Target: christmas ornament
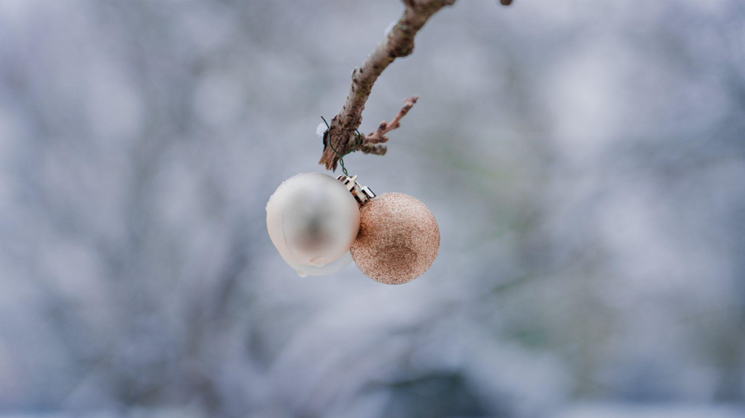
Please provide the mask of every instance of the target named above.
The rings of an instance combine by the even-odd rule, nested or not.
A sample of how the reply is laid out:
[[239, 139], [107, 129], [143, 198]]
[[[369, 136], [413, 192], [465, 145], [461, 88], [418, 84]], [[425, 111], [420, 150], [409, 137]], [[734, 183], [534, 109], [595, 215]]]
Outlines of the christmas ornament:
[[345, 268], [350, 262], [349, 249], [357, 234], [359, 226], [359, 205], [344, 185], [330, 176], [320, 173], [304, 173], [295, 176], [283, 182], [271, 197], [266, 207], [268, 232], [273, 243], [285, 261], [302, 276], [331, 274]]
[[433, 214], [422, 202], [411, 196], [399, 193], [387, 193], [369, 200], [361, 207], [359, 233], [351, 248], [351, 256], [362, 272], [369, 277], [379, 282], [387, 284], [403, 284], [415, 279], [427, 271], [437, 257], [440, 240], [439, 227]]
[[[328, 146], [337, 154], [343, 174], [336, 179], [321, 173], [300, 174], [283, 182], [271, 197], [267, 205], [267, 225], [271, 240], [285, 261], [302, 276], [331, 274], [340, 271], [354, 260], [365, 275], [379, 282], [387, 284], [404, 284], [420, 276], [430, 268], [438, 254], [440, 238], [438, 225], [432, 212], [420, 201], [413, 197], [399, 193], [390, 193], [377, 197], [372, 190], [359, 184], [356, 176], [349, 176], [342, 157], [329, 142]], [[361, 145], [361, 134], [357, 130], [357, 142], [352, 151]], [[329, 127], [324, 118], [327, 129], [323, 134], [325, 143]]]

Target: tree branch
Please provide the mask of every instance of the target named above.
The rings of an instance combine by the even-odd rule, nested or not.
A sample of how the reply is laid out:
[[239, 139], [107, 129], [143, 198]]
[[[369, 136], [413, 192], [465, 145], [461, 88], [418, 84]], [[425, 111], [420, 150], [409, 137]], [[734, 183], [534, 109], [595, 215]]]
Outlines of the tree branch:
[[[456, 0], [402, 0], [405, 6], [403, 14], [384, 39], [366, 59], [363, 64], [352, 72], [352, 82], [349, 93], [341, 110], [331, 121], [329, 131], [324, 135], [325, 145], [319, 164], [325, 165], [326, 169], [335, 170], [339, 159], [337, 155], [328, 145], [330, 141], [339, 154], [344, 155], [353, 148], [357, 140], [355, 133], [361, 124], [363, 111], [374, 84], [383, 71], [397, 58], [410, 55], [414, 48], [414, 38], [431, 16], [444, 7], [454, 4]], [[358, 149], [363, 152], [382, 156], [387, 150], [385, 143], [389, 140], [385, 135], [400, 126], [400, 120], [411, 108], [418, 98], [415, 96], [406, 100], [405, 105], [391, 123], [382, 122], [376, 131], [364, 136], [362, 144]], [[512, 0], [501, 0], [502, 4], [508, 5]]]

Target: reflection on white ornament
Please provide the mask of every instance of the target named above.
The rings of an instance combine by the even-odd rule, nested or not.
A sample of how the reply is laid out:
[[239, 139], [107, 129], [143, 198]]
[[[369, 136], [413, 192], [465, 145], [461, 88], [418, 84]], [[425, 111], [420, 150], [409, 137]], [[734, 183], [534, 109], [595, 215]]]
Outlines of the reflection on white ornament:
[[342, 257], [325, 265], [320, 267], [309, 265], [303, 265], [295, 263], [286, 259], [285, 260], [290, 266], [294, 268], [301, 277], [312, 276], [323, 276], [333, 274], [342, 270], [352, 263], [353, 259], [350, 251], [347, 251]]

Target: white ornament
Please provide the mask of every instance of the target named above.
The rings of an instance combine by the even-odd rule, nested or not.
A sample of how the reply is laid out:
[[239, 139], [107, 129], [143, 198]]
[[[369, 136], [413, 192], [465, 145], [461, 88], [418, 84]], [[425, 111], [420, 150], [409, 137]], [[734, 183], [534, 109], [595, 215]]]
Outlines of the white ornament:
[[286, 262], [302, 276], [331, 274], [340, 270], [350, 263], [349, 250], [357, 235], [359, 227], [359, 207], [355, 199], [341, 182], [323, 173], [306, 173], [297, 175], [282, 183], [272, 196], [267, 205], [267, 226], [271, 240]]

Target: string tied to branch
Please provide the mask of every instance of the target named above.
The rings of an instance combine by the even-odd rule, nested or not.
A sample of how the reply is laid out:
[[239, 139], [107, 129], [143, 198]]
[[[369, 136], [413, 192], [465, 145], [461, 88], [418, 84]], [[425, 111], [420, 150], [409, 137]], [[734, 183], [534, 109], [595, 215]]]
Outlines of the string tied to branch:
[[343, 155], [338, 152], [334, 147], [330, 138], [330, 126], [326, 120], [322, 115], [321, 118], [325, 124], [327, 128], [324, 134], [324, 143], [330, 146], [332, 151], [336, 154], [339, 159], [339, 163], [341, 168], [344, 175], [349, 176], [349, 174], [344, 164], [343, 157], [357, 150], [362, 143], [362, 135], [359, 130], [355, 129], [357, 139], [354, 147]]

